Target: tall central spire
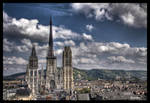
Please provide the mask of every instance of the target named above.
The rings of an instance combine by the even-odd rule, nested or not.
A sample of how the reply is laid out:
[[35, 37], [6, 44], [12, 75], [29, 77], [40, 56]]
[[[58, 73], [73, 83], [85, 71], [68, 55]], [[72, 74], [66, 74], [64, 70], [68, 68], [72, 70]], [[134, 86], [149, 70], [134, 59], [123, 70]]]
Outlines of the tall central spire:
[[53, 57], [54, 56], [53, 49], [53, 40], [52, 27], [52, 18], [50, 16], [50, 28], [49, 41], [49, 50], [48, 55], [49, 57]]

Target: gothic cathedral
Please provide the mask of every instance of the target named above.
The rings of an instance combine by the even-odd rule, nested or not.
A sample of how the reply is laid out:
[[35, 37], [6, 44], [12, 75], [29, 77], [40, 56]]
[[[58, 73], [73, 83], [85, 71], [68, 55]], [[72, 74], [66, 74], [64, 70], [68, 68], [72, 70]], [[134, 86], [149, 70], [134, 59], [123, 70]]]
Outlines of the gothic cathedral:
[[[35, 94], [39, 93], [42, 88], [44, 88], [44, 92], [45, 91], [49, 93], [52, 92], [56, 90], [63, 90], [67, 92], [69, 92], [73, 91], [74, 86], [73, 77], [72, 59], [72, 54], [71, 49], [69, 46], [65, 46], [64, 48], [63, 55], [62, 54], [63, 59], [62, 61], [63, 67], [61, 68], [57, 68], [57, 59], [55, 55], [54, 56], [53, 44], [53, 40], [52, 25], [52, 21], [50, 17], [50, 28], [49, 41], [49, 45], [46, 60], [46, 73], [44, 73], [43, 67], [40, 72], [38, 68], [38, 59], [36, 55], [36, 52], [35, 47], [33, 44], [32, 50], [31, 57], [30, 55], [29, 63], [27, 66], [26, 76], [25, 80], [27, 81], [28, 86], [31, 90], [32, 91], [32, 95], [37, 95]], [[39, 87], [40, 89], [38, 89]]]

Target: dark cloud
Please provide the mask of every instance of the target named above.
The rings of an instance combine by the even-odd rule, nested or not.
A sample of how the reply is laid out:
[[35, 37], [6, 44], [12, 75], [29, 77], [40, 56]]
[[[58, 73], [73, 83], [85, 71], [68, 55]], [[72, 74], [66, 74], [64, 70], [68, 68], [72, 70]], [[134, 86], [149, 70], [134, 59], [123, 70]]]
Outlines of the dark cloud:
[[126, 3], [72, 3], [71, 6], [72, 7], [74, 11], [81, 13], [83, 13], [88, 17], [93, 17], [97, 20], [100, 21], [104, 21], [104, 19], [110, 20], [114, 20], [114, 18], [118, 17], [120, 21], [121, 20], [124, 24], [134, 27], [142, 27], [147, 28], [147, 4], [142, 4]]

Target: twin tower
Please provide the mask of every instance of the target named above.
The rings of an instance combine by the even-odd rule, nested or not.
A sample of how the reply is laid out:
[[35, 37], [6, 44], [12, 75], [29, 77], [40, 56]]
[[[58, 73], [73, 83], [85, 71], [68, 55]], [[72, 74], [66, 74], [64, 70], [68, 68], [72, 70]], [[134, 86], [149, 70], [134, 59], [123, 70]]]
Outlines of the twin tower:
[[36, 94], [36, 93], [40, 92], [41, 88], [45, 88], [43, 89], [49, 92], [51, 92], [55, 90], [55, 89], [60, 90], [58, 89], [62, 90], [69, 91], [73, 90], [74, 86], [73, 77], [72, 58], [72, 52], [70, 47], [69, 46], [65, 46], [64, 48], [63, 55], [63, 59], [62, 61], [63, 67], [59, 69], [57, 67], [57, 59], [55, 55], [54, 56], [53, 43], [52, 25], [52, 21], [50, 17], [50, 27], [49, 44], [48, 51], [46, 59], [47, 59], [46, 68], [46, 72], [45, 74], [42, 67], [41, 73], [40, 71], [39, 73], [38, 66], [38, 59], [36, 55], [36, 53], [35, 46], [32, 47], [32, 51], [31, 55], [29, 59], [29, 63], [27, 67], [26, 78], [25, 78], [29, 87], [32, 91], [32, 94]]

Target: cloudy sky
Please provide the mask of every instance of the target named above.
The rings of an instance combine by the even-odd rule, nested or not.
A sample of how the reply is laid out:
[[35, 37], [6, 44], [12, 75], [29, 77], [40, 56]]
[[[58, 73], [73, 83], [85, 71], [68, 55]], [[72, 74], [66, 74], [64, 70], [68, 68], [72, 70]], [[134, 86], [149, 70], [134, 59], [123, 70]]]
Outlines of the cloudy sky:
[[71, 46], [72, 51], [73, 55], [73, 66], [82, 69], [106, 69], [129, 70], [147, 70], [147, 4], [143, 4], [107, 3], [47, 3], [8, 3], [4, 3], [3, 6], [3, 75], [9, 75], [14, 73], [23, 72], [26, 70], [26, 65], [28, 62], [29, 57], [31, 53], [32, 44], [36, 44], [36, 49], [39, 62], [39, 68], [40, 70], [42, 65], [46, 70], [46, 59], [48, 43], [49, 31], [49, 19], [52, 15], [53, 27], [54, 46], [55, 54], [57, 57], [57, 66], [62, 67], [62, 52], [64, 46]]

